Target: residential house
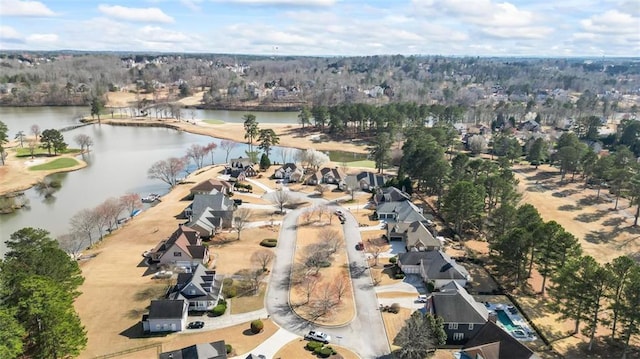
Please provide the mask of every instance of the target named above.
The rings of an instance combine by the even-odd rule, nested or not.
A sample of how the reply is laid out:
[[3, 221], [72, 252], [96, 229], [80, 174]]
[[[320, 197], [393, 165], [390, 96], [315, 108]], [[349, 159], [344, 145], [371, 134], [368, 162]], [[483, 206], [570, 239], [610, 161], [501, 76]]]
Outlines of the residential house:
[[389, 224], [387, 227], [387, 238], [391, 241], [403, 241], [407, 251], [436, 251], [441, 249], [441, 244], [439, 240], [435, 238], [433, 234], [426, 224], [420, 221], [415, 221], [411, 222], [402, 222]]
[[471, 276], [466, 269], [445, 253], [440, 250], [432, 251], [413, 251], [399, 254], [397, 263], [404, 273], [409, 274], [419, 274], [425, 283], [430, 282], [434, 283], [435, 288], [440, 288], [453, 281], [463, 287], [471, 280]]
[[240, 157], [235, 159], [231, 159], [229, 163], [225, 169], [225, 174], [230, 175], [230, 180], [241, 181], [248, 177], [253, 177], [257, 175], [257, 171], [253, 168], [254, 164], [249, 157], [247, 158]]
[[201, 194], [207, 194], [222, 193], [227, 195], [233, 191], [233, 186], [230, 182], [214, 179], [209, 179], [203, 181], [192, 187], [190, 191], [192, 195]]
[[214, 194], [196, 194], [191, 205], [184, 209], [184, 216], [189, 220], [186, 225], [194, 229], [204, 238], [209, 238], [222, 229], [232, 228], [233, 224], [233, 214], [236, 209], [234, 201], [222, 193], [216, 193]]
[[530, 349], [497, 325], [490, 320], [462, 347], [460, 359], [537, 359], [540, 357]]
[[324, 167], [313, 174], [306, 179], [304, 183], [308, 185], [327, 184], [334, 184], [339, 186], [337, 187], [341, 187], [347, 175], [340, 169], [336, 167], [334, 168]]
[[188, 304], [186, 300], [176, 300], [163, 299], [159, 300], [152, 300], [150, 306], [149, 313], [142, 316], [143, 331], [153, 333], [157, 332], [172, 332], [181, 331], [185, 329], [187, 321], [188, 309]]
[[374, 190], [374, 189], [383, 187], [385, 182], [385, 178], [383, 175], [368, 171], [364, 171], [355, 175], [361, 190], [366, 191]]
[[162, 353], [159, 355], [159, 359], [227, 359], [226, 344], [224, 340], [208, 343], [203, 343], [192, 345], [191, 346], [176, 350]]
[[180, 225], [178, 229], [167, 239], [160, 242], [150, 253], [150, 260], [162, 265], [182, 267], [189, 271], [199, 264], [205, 264], [209, 262], [209, 254], [208, 247], [203, 245], [199, 233], [195, 230], [184, 225]]
[[215, 270], [209, 270], [203, 265], [199, 265], [190, 273], [179, 273], [177, 279], [176, 285], [171, 290], [167, 296], [168, 299], [178, 300], [180, 299], [188, 301], [188, 311], [204, 311], [209, 310], [216, 306], [218, 303], [222, 289], [222, 279], [217, 276]]
[[296, 164], [292, 163], [285, 163], [281, 168], [277, 169], [274, 173], [274, 178], [279, 179], [284, 179], [290, 182], [299, 182], [303, 176], [303, 172], [301, 168], [299, 168]]
[[410, 200], [410, 195], [403, 191], [395, 187], [388, 187], [378, 188], [373, 198], [375, 204], [377, 205], [383, 202], [400, 202]]
[[489, 317], [489, 313], [487, 309], [482, 303], [476, 302], [472, 296], [461, 286], [456, 281], [452, 281], [441, 288], [440, 292], [433, 292], [427, 299], [425, 306], [426, 311], [435, 316], [442, 318], [444, 322], [444, 329], [447, 335], [446, 345], [464, 345], [472, 338], [479, 333], [482, 328], [488, 321]]
[[518, 125], [518, 130], [521, 131], [539, 132], [541, 130], [541, 126], [537, 121], [533, 120], [528, 120], [524, 122], [523, 122]]
[[376, 208], [374, 215], [380, 220], [385, 221], [390, 223], [395, 222], [408, 222], [421, 221], [426, 222], [427, 220], [423, 214], [422, 209], [418, 207], [410, 201], [406, 201], [394, 202], [381, 202]]

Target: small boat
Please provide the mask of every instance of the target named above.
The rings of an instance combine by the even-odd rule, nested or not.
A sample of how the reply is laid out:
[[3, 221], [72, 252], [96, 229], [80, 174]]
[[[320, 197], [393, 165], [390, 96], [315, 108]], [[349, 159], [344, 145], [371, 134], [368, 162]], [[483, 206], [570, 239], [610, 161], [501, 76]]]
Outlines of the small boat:
[[147, 196], [142, 198], [141, 201], [144, 203], [151, 203], [159, 200], [160, 199], [160, 195], [152, 193]]
[[141, 213], [141, 210], [139, 209], [134, 209], [131, 213], [131, 217], [137, 216], [137, 215]]

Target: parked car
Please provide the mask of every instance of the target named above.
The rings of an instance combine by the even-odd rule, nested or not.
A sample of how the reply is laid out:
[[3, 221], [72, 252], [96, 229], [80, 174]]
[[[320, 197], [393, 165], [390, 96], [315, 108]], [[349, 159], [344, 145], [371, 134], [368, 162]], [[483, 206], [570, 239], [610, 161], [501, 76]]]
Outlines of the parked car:
[[243, 204], [243, 200], [241, 199], [233, 199], [235, 205], [238, 206]]
[[331, 337], [327, 334], [323, 332], [317, 331], [310, 331], [310, 332], [306, 334], [304, 338], [308, 340], [312, 340], [328, 344], [331, 339]]
[[341, 216], [345, 213], [342, 212], [344, 211], [339, 210], [335, 211], [335, 214], [339, 216]]
[[160, 270], [153, 275], [153, 278], [160, 279], [167, 279], [172, 277], [173, 273], [172, 271], [162, 270]]
[[343, 215], [339, 215], [338, 217], [342, 225], [343, 224], [344, 224], [346, 220], [345, 216]]
[[193, 321], [195, 322], [190, 322], [187, 326], [188, 329], [200, 329], [204, 327], [204, 322], [202, 321]]
[[364, 250], [364, 246], [362, 242], [360, 242], [356, 244], [355, 249], [359, 251], [360, 251]]
[[426, 303], [427, 301], [427, 296], [425, 295], [420, 295], [418, 296], [416, 301], [420, 303]]

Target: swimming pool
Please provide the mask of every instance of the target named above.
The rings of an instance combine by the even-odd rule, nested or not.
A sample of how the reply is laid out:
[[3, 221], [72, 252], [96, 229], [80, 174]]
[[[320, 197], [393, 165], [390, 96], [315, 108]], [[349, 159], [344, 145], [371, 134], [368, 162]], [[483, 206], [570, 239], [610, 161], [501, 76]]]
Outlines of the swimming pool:
[[509, 333], [519, 329], [523, 329], [521, 327], [514, 324], [504, 310], [499, 310], [497, 309], [495, 310], [497, 318]]

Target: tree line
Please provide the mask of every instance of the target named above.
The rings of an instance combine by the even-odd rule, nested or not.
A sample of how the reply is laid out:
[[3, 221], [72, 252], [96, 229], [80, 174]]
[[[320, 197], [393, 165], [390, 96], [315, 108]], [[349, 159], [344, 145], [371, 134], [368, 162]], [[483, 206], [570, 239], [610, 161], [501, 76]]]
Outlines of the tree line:
[[6, 243], [9, 250], [4, 259], [0, 261], [0, 294], [2, 299], [0, 303], [0, 337], [0, 357], [5, 358], [25, 357], [46, 359], [75, 357], [85, 348], [87, 341], [86, 332], [72, 303], [81, 293], [77, 290], [84, 280], [77, 263], [58, 247], [58, 243], [45, 230], [33, 228], [24, 228], [12, 234]]

